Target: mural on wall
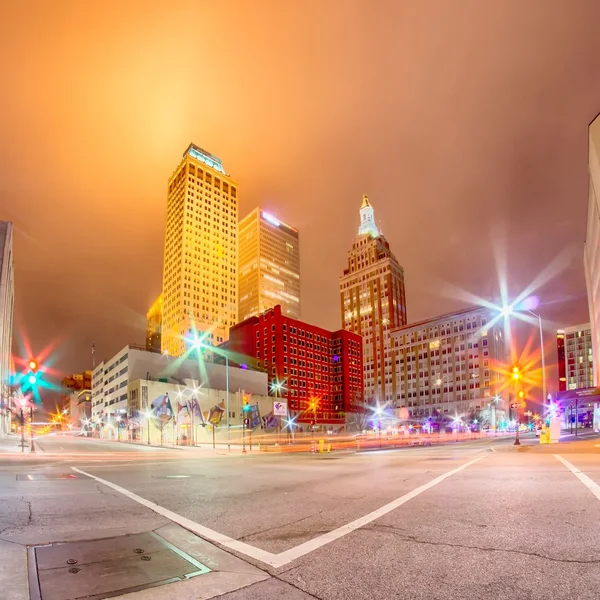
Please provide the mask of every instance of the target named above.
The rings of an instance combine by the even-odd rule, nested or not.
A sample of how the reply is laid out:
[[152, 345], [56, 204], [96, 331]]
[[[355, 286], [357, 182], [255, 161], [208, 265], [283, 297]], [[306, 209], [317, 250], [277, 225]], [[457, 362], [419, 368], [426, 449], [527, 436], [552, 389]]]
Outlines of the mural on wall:
[[164, 423], [168, 422], [174, 417], [174, 413], [168, 393], [167, 394], [161, 395], [154, 399], [151, 404], [151, 411], [153, 418]]
[[190, 424], [193, 422], [204, 425], [206, 420], [198, 401], [195, 397], [188, 399], [180, 399], [177, 404], [178, 408], [177, 421], [180, 424]]

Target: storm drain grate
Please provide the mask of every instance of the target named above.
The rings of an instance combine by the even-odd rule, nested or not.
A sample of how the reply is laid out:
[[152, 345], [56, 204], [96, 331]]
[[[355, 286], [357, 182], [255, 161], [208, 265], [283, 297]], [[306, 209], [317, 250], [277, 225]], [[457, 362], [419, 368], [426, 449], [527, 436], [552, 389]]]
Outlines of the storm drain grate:
[[18, 481], [26, 481], [49, 480], [69, 480], [80, 479], [80, 476], [72, 473], [49, 473], [45, 474], [41, 473], [33, 473], [31, 474], [17, 474], [16, 479]]
[[123, 536], [97, 540], [28, 547], [28, 554], [31, 600], [75, 600], [79, 599], [98, 600], [187, 579], [210, 572], [208, 568], [154, 532]]

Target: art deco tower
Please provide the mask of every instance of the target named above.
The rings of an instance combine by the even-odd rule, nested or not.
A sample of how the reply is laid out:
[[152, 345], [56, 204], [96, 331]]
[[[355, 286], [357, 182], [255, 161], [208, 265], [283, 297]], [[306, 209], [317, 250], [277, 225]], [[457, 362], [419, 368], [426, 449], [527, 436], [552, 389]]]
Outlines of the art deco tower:
[[161, 350], [177, 357], [185, 351], [187, 341], [195, 332], [206, 333], [206, 342], [216, 345], [228, 339], [229, 327], [237, 323], [237, 250], [238, 184], [224, 170], [221, 160], [191, 143], [168, 182], [167, 216], [165, 240], [163, 278]]
[[364, 392], [367, 401], [394, 402], [397, 398], [398, 389], [396, 377], [394, 342], [390, 334], [392, 329], [406, 324], [406, 307], [404, 277], [403, 269], [395, 258], [386, 239], [379, 231], [374, 219], [374, 210], [365, 194], [360, 211], [360, 223], [357, 235], [348, 254], [348, 265], [340, 279], [341, 312], [343, 328], [361, 335], [363, 340]]

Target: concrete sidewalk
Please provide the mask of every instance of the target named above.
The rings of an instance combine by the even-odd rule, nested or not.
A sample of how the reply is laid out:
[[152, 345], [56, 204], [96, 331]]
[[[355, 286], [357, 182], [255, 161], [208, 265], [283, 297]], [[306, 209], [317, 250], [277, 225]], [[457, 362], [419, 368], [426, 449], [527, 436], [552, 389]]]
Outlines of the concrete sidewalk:
[[[218, 454], [226, 455], [231, 454], [243, 454], [243, 449], [241, 445], [237, 444], [231, 444], [229, 450], [226, 444], [217, 444], [215, 448], [208, 444], [193, 446], [180, 446], [151, 444], [121, 440], [90, 438], [85, 438], [86, 441], [91, 441], [111, 443], [131, 446], [135, 447], [152, 448], [166, 450], [174, 450], [209, 454], [213, 455]], [[253, 444], [252, 451], [247, 444], [246, 449], [246, 454], [254, 454], [259, 452], [258, 444]]]
[[[0, 438], [0, 452], [15, 453], [21, 453], [21, 437], [18, 435], [11, 434], [7, 436]], [[25, 438], [25, 443], [23, 455], [30, 453], [31, 444], [31, 440], [29, 438]]]

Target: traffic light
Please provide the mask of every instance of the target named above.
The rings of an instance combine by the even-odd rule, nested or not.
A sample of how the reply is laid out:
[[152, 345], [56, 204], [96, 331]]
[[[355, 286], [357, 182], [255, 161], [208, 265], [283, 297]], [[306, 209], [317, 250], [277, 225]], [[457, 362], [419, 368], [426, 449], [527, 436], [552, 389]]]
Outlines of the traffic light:
[[519, 398], [522, 400], [524, 398], [525, 394], [523, 390], [520, 390], [518, 394]]
[[519, 380], [520, 376], [520, 370], [518, 366], [514, 366], [512, 370], [512, 378], [515, 380]]
[[243, 397], [243, 411], [246, 412], [247, 412], [251, 410], [250, 401], [250, 397], [248, 394], [244, 394]]
[[28, 365], [30, 370], [27, 377], [27, 381], [31, 387], [32, 386], [36, 385], [38, 381], [38, 364], [36, 360], [32, 358], [29, 361]]
[[243, 422], [243, 423], [245, 427], [249, 427], [250, 423], [250, 422], [249, 418], [245, 418]]

